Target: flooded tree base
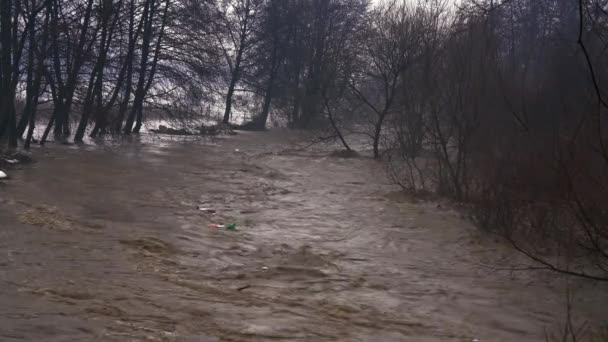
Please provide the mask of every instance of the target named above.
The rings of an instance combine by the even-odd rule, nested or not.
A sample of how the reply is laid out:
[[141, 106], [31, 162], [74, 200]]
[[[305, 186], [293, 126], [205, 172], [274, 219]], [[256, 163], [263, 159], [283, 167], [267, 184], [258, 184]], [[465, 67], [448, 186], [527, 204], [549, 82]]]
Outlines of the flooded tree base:
[[[479, 233], [456, 213], [431, 204], [392, 200], [395, 188], [387, 179], [381, 166], [369, 158], [348, 156], [321, 149], [301, 151], [287, 146], [282, 132], [246, 133], [208, 143], [199, 141], [144, 144], [134, 143], [104, 148], [52, 146], [38, 151], [41, 161], [15, 173], [10, 183], [0, 189], [0, 283], [0, 340], [51, 341], [271, 341], [543, 341], [543, 329], [553, 329], [565, 316], [564, 278], [550, 273], [499, 271], [506, 266], [526, 262], [504, 245]], [[601, 322], [608, 314], [606, 286], [570, 282], [578, 292], [574, 315], [578, 321]], [[209, 225], [235, 223], [238, 230], [212, 229]]]

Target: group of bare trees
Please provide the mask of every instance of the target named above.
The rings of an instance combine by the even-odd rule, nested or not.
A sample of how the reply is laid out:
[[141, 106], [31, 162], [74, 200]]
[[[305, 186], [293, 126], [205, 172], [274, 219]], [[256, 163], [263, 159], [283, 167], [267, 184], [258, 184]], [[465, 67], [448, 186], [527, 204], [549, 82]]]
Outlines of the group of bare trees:
[[[499, 234], [543, 268], [591, 279], [608, 281], [608, 167], [605, 90], [603, 84], [608, 76], [606, 57], [608, 14], [605, 1], [586, 0], [574, 1], [543, 0], [477, 1], [470, 0], [456, 9], [441, 1], [421, 3], [409, 10], [416, 15], [404, 14], [390, 21], [395, 25], [410, 16], [408, 27], [401, 29], [403, 39], [412, 31], [415, 38], [409, 39], [416, 47], [409, 63], [385, 57], [381, 61], [392, 61], [391, 67], [368, 67], [368, 83], [378, 78], [380, 86], [357, 88], [356, 94], [379, 118], [387, 106], [383, 139], [384, 155], [391, 175], [405, 190], [421, 193], [439, 193], [467, 205], [475, 222], [483, 228]], [[376, 48], [367, 60], [374, 62], [381, 49]], [[393, 51], [401, 46], [398, 40], [391, 39]], [[408, 57], [407, 53], [398, 53], [401, 58]]]
[[52, 130], [55, 140], [63, 141], [72, 135], [73, 123], [77, 123], [73, 140], [81, 142], [90, 124], [94, 126], [88, 133], [93, 136], [109, 131], [129, 133], [138, 132], [141, 126], [144, 101], [154, 81], [157, 66], [163, 47], [163, 40], [171, 4], [171, 0], [78, 0], [74, 1], [54, 0], [3, 0], [0, 18], [2, 42], [1, 47], [2, 61], [1, 84], [0, 137], [7, 137], [10, 147], [16, 147], [20, 138], [24, 138], [24, 146], [29, 148], [41, 111], [46, 127], [39, 138], [43, 144]]
[[[361, 33], [367, 24], [369, 3], [364, 0], [77, 0], [11, 0], [2, 2], [2, 51], [1, 88], [2, 101], [0, 138], [8, 141], [10, 147], [14, 149], [22, 138], [27, 149], [35, 138], [44, 143], [50, 135], [57, 141], [82, 141], [87, 134], [94, 138], [105, 133], [139, 133], [146, 112], [165, 113], [169, 116], [196, 119], [222, 109], [221, 122], [230, 123], [235, 110], [248, 112], [253, 128], [264, 129], [272, 111], [291, 126], [306, 127], [316, 120], [323, 121], [324, 99], [333, 98], [345, 91], [360, 59]], [[36, 129], [36, 124], [43, 125], [44, 129]]]

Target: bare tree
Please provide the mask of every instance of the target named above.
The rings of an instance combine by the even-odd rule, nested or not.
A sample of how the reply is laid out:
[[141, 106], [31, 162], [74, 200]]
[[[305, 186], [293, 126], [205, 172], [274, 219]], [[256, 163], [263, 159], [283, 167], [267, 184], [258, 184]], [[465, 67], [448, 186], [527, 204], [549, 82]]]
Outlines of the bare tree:
[[89, 120], [90, 115], [94, 107], [94, 103], [97, 103], [96, 110], [98, 111], [102, 110], [104, 69], [106, 68], [107, 57], [119, 16], [118, 14], [122, 5], [121, 0], [116, 4], [111, 0], [103, 0], [98, 8], [99, 16], [98, 20], [101, 27], [101, 34], [97, 51], [97, 58], [92, 70], [89, 80], [83, 108], [81, 117], [74, 139], [77, 142], [82, 142]]
[[233, 99], [236, 87], [241, 78], [243, 73], [243, 69], [247, 67], [251, 53], [258, 40], [258, 35], [255, 34], [259, 27], [262, 19], [264, 2], [261, 0], [228, 0], [217, 5], [217, 14], [218, 18], [215, 34], [225, 60], [229, 76], [227, 77], [228, 83], [228, 87], [225, 102], [225, 109], [222, 122], [226, 124], [230, 121], [233, 105]]
[[[73, 15], [66, 17], [64, 5], [60, 0], [51, 0], [51, 50], [53, 61], [54, 77], [47, 79], [56, 84], [52, 85], [57, 89], [54, 104], [54, 110], [50, 121], [39, 143], [44, 144], [53, 125], [55, 138], [61, 140], [70, 135], [70, 113], [74, 99], [74, 93], [78, 84], [78, 76], [88, 54], [94, 43], [95, 39], [89, 39], [89, 35], [96, 35], [100, 26], [90, 27], [94, 0], [87, 0], [84, 4], [79, 2], [72, 4], [69, 9]], [[72, 35], [77, 36], [74, 42], [70, 41]], [[74, 26], [78, 29], [73, 30]]]
[[[144, 20], [142, 36], [142, 48], [138, 82], [135, 90], [132, 108], [125, 124], [124, 130], [124, 134], [139, 133], [143, 120], [143, 107], [145, 98], [154, 79], [159, 58], [164, 34], [168, 17], [168, 12], [170, 4], [170, 0], [166, 0], [160, 21], [158, 32], [151, 61], [150, 59], [150, 48], [153, 37], [154, 31], [155, 14], [161, 10], [161, 6], [156, 2], [161, 0], [148, 0], [144, 6], [143, 16]], [[135, 126], [132, 125], [135, 121]]]
[[382, 4], [370, 14], [370, 18], [367, 30], [365, 64], [360, 73], [350, 79], [350, 87], [354, 95], [367, 106], [374, 116], [372, 126], [373, 152], [375, 157], [379, 158], [379, 146], [385, 120], [394, 109], [395, 101], [398, 95], [401, 78], [405, 70], [413, 65], [419, 54], [422, 37], [422, 23], [417, 17], [417, 10], [404, 1], [393, 0]]

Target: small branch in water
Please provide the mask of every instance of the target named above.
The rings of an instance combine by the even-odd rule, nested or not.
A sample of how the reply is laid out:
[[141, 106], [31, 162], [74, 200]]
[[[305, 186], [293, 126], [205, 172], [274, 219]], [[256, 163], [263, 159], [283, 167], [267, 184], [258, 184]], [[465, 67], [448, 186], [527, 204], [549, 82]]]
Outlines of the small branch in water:
[[335, 141], [336, 138], [338, 138], [338, 136], [334, 134], [335, 135], [325, 136], [321, 136], [313, 140], [308, 144], [302, 147], [298, 148], [298, 150], [304, 150], [309, 148], [316, 144], [323, 143], [331, 141]]
[[251, 287], [251, 286], [252, 285], [248, 284], [246, 285], [245, 285], [241, 287], [238, 288], [237, 291], [242, 291]]
[[345, 140], [334, 119], [329, 104], [328, 100], [325, 94], [323, 94], [324, 103], [327, 110], [329, 120], [335, 133], [342, 143], [345, 148], [349, 151], [351, 151], [350, 147]]

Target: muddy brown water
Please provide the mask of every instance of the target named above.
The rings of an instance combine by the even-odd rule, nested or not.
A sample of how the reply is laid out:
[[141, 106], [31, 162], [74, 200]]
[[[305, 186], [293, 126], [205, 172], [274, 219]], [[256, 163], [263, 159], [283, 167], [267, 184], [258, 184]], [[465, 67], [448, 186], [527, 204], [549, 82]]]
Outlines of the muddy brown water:
[[[438, 208], [434, 203], [417, 203], [401, 199], [379, 165], [368, 158], [338, 158], [327, 148], [299, 150], [285, 140], [299, 139], [286, 132], [248, 133], [212, 141], [133, 143], [98, 147], [49, 147], [35, 151], [39, 162], [12, 173], [13, 179], [0, 186], [0, 341], [542, 341], [544, 331], [553, 329], [565, 317], [564, 278], [550, 274], [500, 271], [506, 265], [523, 261], [502, 244], [478, 232], [455, 211]], [[577, 320], [600, 324], [608, 315], [606, 286], [572, 282], [577, 294], [575, 312]], [[239, 230], [211, 229], [209, 225], [235, 222]], [[198, 206], [214, 209], [216, 214], [196, 210]]]

